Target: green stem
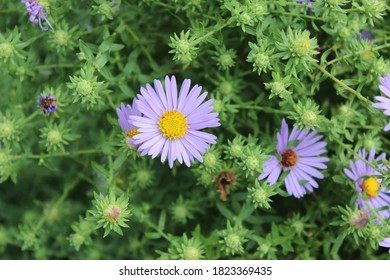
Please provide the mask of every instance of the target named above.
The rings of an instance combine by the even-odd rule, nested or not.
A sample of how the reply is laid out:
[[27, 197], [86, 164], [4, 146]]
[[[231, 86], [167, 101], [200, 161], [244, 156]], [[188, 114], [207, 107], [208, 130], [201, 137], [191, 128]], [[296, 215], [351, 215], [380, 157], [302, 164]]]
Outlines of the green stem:
[[107, 95], [107, 98], [110, 106], [115, 110], [116, 110], [117, 106], [114, 105], [116, 104], [114, 104], [110, 95]]
[[126, 24], [121, 18], [120, 20], [120, 24], [123, 25], [127, 32], [131, 35], [134, 40], [139, 46], [144, 53], [150, 63], [155, 63], [155, 62], [150, 53], [145, 47], [146, 46], [142, 45], [139, 38], [131, 28], [130, 25]]
[[74, 64], [47, 64], [45, 65], [38, 65], [34, 67], [38, 69], [45, 68], [75, 68], [80, 67]]
[[283, 15], [296, 17], [309, 19], [314, 20], [326, 22], [326, 20], [322, 18], [314, 17], [316, 16], [311, 16], [303, 14], [297, 14], [286, 12], [276, 11], [272, 11], [272, 13], [280, 14]]
[[102, 153], [102, 151], [97, 149], [89, 149], [87, 150], [82, 150], [71, 152], [61, 152], [49, 154], [33, 155], [35, 154], [26, 155], [22, 155], [12, 156], [11, 159], [19, 159], [23, 158], [32, 159], [42, 159], [54, 157], [61, 157], [72, 156], [90, 154], [95, 154]]
[[368, 161], [364, 158], [363, 158], [356, 152], [341, 141], [341, 140], [337, 138], [333, 139], [341, 146], [345, 149], [351, 154], [355, 155], [357, 158], [361, 160], [365, 163], [373, 168], [377, 171], [381, 173], [384, 171], [382, 170], [377, 170], [377, 167], [372, 163]]
[[146, 224], [150, 227], [152, 228], [168, 241], [170, 241], [169, 237], [159, 228], [150, 221], [148, 220], [146, 220]]
[[374, 215], [375, 216], [377, 216], [375, 217], [383, 223], [381, 224], [385, 224], [385, 220], [377, 213], [368, 202], [367, 196], [363, 196], [362, 193], [359, 193], [359, 195], [363, 200], [365, 204]]
[[212, 30], [200, 37], [195, 40], [195, 43], [196, 45], [203, 41], [204, 39], [218, 32], [229, 25], [228, 23], [223, 23], [225, 24], [218, 26], [220, 27], [216, 27]]
[[286, 112], [281, 110], [265, 107], [254, 105], [248, 105], [244, 104], [242, 105], [228, 105], [228, 107], [239, 109], [251, 109], [263, 111], [269, 113], [286, 114]]
[[40, 111], [36, 110], [38, 111], [36, 111], [29, 116], [25, 119], [23, 121], [24, 125], [25, 124], [31, 121], [37, 116], [38, 116], [39, 113], [40, 115]]
[[[340, 61], [345, 59], [351, 57], [361, 54], [367, 51], [366, 49], [350, 54], [347, 54], [343, 56], [341, 56], [330, 61], [325, 64], [325, 67]], [[377, 46], [371, 49], [372, 51], [376, 51], [382, 49], [390, 47], [390, 43], [382, 45], [378, 46]]]
[[[62, 195], [51, 205], [49, 211], [52, 209], [59, 207], [67, 197], [70, 191], [79, 183], [80, 179], [78, 178], [76, 178], [64, 188]], [[37, 233], [47, 220], [47, 215], [43, 215], [34, 228], [34, 232]]]
[[359, 99], [370, 105], [371, 105], [372, 102], [366, 98], [359, 92], [353, 89], [345, 84], [341, 81], [335, 77], [330, 73], [323, 67], [315, 63], [313, 63], [311, 64], [315, 67], [341, 87], [346, 89], [347, 90], [352, 93]]
[[18, 12], [22, 9], [18, 8], [15, 8], [17, 9], [6, 9], [0, 10], [0, 14], [4, 14], [2, 13], [6, 14], [14, 12]]
[[[158, 2], [154, 3], [162, 7], [172, 10], [176, 11], [178, 7], [170, 5], [166, 3], [160, 2]], [[217, 19], [216, 17], [210, 16], [206, 14], [202, 13], [199, 13], [195, 11], [191, 11], [192, 14], [198, 16], [199, 16], [216, 21]]]

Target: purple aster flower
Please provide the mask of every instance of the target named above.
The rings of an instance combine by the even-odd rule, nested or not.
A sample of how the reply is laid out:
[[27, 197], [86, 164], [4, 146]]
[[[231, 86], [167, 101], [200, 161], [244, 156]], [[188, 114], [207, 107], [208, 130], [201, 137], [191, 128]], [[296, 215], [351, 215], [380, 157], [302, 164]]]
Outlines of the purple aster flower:
[[34, 24], [39, 24], [40, 28], [44, 31], [48, 31], [48, 28], [43, 27], [42, 22], [42, 20], [46, 21], [46, 22], [51, 29], [54, 30], [50, 23], [47, 19], [47, 15], [43, 12], [44, 6], [40, 5], [37, 1], [31, 0], [22, 0], [26, 7], [27, 12], [30, 14], [29, 20]]
[[361, 30], [360, 35], [361, 35], [361, 39], [369, 41], [373, 41], [371, 40], [373, 39], [371, 33], [367, 30]]
[[257, 178], [261, 180], [268, 177], [268, 182], [270, 186], [276, 183], [282, 171], [289, 172], [284, 181], [286, 186], [287, 192], [297, 198], [304, 196], [307, 191], [313, 192], [313, 188], [318, 188], [318, 184], [313, 178], [323, 179], [324, 175], [316, 169], [325, 169], [328, 167], [323, 163], [330, 160], [326, 157], [320, 157], [318, 156], [326, 152], [325, 147], [327, 143], [323, 141], [319, 141], [324, 137], [321, 135], [317, 135], [317, 130], [313, 131], [309, 133], [305, 130], [299, 130], [295, 125], [290, 135], [288, 126], [284, 118], [282, 121], [281, 132], [277, 134], [277, 141], [276, 149], [279, 156], [272, 156], [269, 160], [264, 163], [265, 171]]
[[[296, 2], [300, 4], [305, 4], [306, 6], [306, 4], [311, 7], [313, 6], [313, 2], [315, 1], [312, 0], [296, 0]], [[312, 9], [312, 8], [308, 8], [308, 10], [312, 12], [317, 12]]]
[[306, 4], [310, 6], [314, 5], [313, 4], [313, 0], [296, 0], [297, 3], [302, 4]]
[[[388, 248], [390, 249], [390, 242], [390, 238], [385, 238], [381, 243], [380, 241], [379, 246], [383, 247]], [[389, 254], [390, 252], [390, 251], [389, 249]]]
[[[390, 191], [386, 191], [385, 186], [381, 186], [382, 179], [380, 177], [381, 173], [359, 158], [354, 161], [350, 161], [351, 170], [344, 168], [344, 173], [355, 182], [356, 190], [360, 193], [365, 191], [367, 197], [368, 203], [374, 210], [385, 206], [390, 206]], [[375, 147], [370, 152], [367, 159], [368, 162], [378, 161], [385, 157], [386, 153], [382, 153], [375, 159]], [[370, 209], [366, 205], [362, 197], [358, 195], [357, 201], [359, 208], [371, 213]], [[382, 210], [377, 210], [377, 213], [385, 219], [390, 216], [390, 209], [386, 209]], [[359, 156], [364, 159], [366, 159], [366, 150], [364, 149], [358, 151]], [[379, 170], [387, 170], [384, 164], [378, 164]]]
[[[386, 73], [388, 74], [384, 77], [379, 77], [380, 84], [379, 88], [387, 97], [380, 96], [376, 96], [375, 99], [381, 102], [378, 103], [374, 103], [372, 106], [375, 108], [382, 109], [386, 110], [384, 112], [385, 115], [389, 116], [390, 114], [390, 73]], [[390, 130], [390, 122], [385, 126], [384, 130], [386, 131]]]
[[135, 144], [140, 145], [138, 149], [142, 155], [148, 154], [154, 158], [160, 154], [162, 163], [167, 158], [171, 169], [175, 160], [188, 166], [196, 159], [201, 162], [203, 161], [201, 154], [206, 152], [210, 144], [216, 144], [216, 136], [205, 132], [200, 131], [201, 129], [220, 126], [218, 117], [218, 113], [212, 112], [213, 108], [212, 104], [214, 100], [210, 99], [202, 104], [207, 95], [207, 91], [201, 94], [202, 86], [195, 85], [190, 91], [191, 79], [185, 79], [181, 87], [179, 96], [175, 76], [170, 77], [165, 76], [165, 91], [159, 79], [154, 81], [154, 88], [147, 83], [146, 88], [141, 87], [141, 94], [137, 95], [136, 103], [143, 116], [130, 116], [130, 119], [137, 128], [140, 133], [134, 136]]
[[126, 140], [127, 144], [133, 149], [139, 148], [138, 147], [138, 145], [135, 145], [133, 136], [139, 133], [137, 129], [131, 122], [129, 118], [131, 116], [141, 116], [141, 112], [138, 109], [135, 102], [133, 100], [133, 106], [127, 105], [126, 106], [122, 103], [120, 104], [120, 108], [116, 109], [118, 117], [118, 121], [121, 127], [127, 135]]
[[39, 102], [37, 106], [37, 108], [43, 109], [43, 112], [46, 113], [50, 113], [54, 112], [57, 108], [57, 99], [49, 93], [45, 96], [38, 95]]

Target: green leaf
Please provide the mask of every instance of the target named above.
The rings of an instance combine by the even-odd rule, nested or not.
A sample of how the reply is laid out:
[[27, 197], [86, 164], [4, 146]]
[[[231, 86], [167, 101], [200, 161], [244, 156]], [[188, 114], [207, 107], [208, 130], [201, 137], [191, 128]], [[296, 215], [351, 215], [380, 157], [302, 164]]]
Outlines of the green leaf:
[[342, 244], [344, 240], [347, 235], [347, 233], [348, 232], [344, 231], [340, 234], [339, 234], [331, 250], [331, 254], [333, 259], [338, 260], [340, 259], [340, 255], [339, 257], [338, 253]]
[[161, 230], [163, 230], [165, 226], [166, 218], [166, 214], [165, 210], [162, 210], [162, 211], [159, 218], [158, 224], [158, 228]]
[[217, 203], [217, 207], [221, 214], [229, 220], [233, 219], [234, 215], [231, 211], [227, 209], [225, 205], [219, 201]]
[[246, 220], [253, 212], [255, 209], [253, 205], [244, 205], [241, 210], [237, 218], [240, 221]]
[[95, 162], [92, 162], [91, 165], [93, 170], [94, 170], [98, 173], [105, 178], [109, 177], [108, 176], [108, 171], [101, 165]]
[[157, 232], [145, 232], [144, 234], [146, 238], [151, 239], [157, 239], [161, 238], [161, 234]]
[[93, 60], [94, 56], [92, 51], [91, 49], [91, 45], [84, 42], [85, 41], [79, 40], [79, 46], [80, 50], [84, 53], [88, 61], [89, 60]]
[[118, 156], [120, 157], [117, 157], [113, 163], [112, 167], [114, 171], [118, 171], [123, 164], [126, 160], [127, 159], [127, 155], [124, 153], [122, 153]]

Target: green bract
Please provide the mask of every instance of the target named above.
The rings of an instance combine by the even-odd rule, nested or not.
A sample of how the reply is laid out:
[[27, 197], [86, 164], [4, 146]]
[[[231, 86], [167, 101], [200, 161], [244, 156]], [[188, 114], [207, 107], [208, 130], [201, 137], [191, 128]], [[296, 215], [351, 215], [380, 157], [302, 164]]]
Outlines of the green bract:
[[96, 222], [96, 228], [102, 227], [105, 229], [103, 238], [105, 237], [110, 233], [111, 229], [121, 235], [123, 234], [121, 227], [125, 228], [129, 227], [126, 223], [131, 215], [131, 209], [129, 209], [128, 197], [125, 194], [118, 198], [114, 195], [108, 194], [110, 195], [104, 196], [101, 194], [99, 195], [95, 193], [94, 195], [95, 201], [94, 199], [93, 203], [95, 210], [88, 210], [91, 216], [86, 219], [90, 221]]

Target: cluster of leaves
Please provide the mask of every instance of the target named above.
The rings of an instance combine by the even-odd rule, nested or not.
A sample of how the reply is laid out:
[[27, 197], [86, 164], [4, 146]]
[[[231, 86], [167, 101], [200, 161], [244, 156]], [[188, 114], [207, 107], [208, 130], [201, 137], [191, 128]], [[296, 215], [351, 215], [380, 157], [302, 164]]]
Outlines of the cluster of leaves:
[[[40, 0], [54, 29], [44, 32], [30, 22], [23, 3], [16, 1], [0, 1], [0, 189], [0, 254], [5, 259], [228, 259], [349, 259], [353, 258], [388, 259], [385, 249], [378, 249], [378, 242], [389, 236], [388, 225], [371, 223], [366, 227], [354, 229], [352, 221], [356, 214], [356, 190], [342, 171], [360, 148], [389, 152], [390, 143], [383, 132], [385, 121], [381, 112], [371, 107], [373, 96], [379, 95], [378, 77], [390, 72], [388, 35], [390, 23], [386, 1], [368, 0], [316, 1], [311, 5], [284, 0], [271, 1], [253, 0], [208, 0], [78, 1]], [[172, 169], [156, 160], [141, 156], [127, 145], [114, 112], [121, 102], [131, 103], [140, 86], [174, 73], [179, 81], [188, 78], [201, 85], [215, 99], [214, 108], [219, 114], [222, 126], [212, 130], [219, 142], [203, 155], [205, 161], [190, 168], [176, 165]], [[263, 170], [262, 165], [275, 150], [275, 132], [284, 116], [301, 128], [315, 127], [325, 136], [330, 163], [318, 190], [298, 200], [287, 195], [282, 181], [271, 187], [256, 178]], [[39, 96], [49, 93], [56, 97], [58, 107], [54, 113], [44, 114], [37, 106]], [[362, 39], [361, 31], [369, 31], [373, 39]]]

